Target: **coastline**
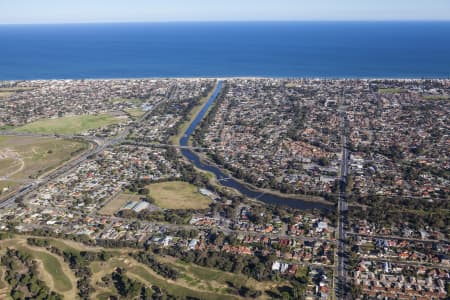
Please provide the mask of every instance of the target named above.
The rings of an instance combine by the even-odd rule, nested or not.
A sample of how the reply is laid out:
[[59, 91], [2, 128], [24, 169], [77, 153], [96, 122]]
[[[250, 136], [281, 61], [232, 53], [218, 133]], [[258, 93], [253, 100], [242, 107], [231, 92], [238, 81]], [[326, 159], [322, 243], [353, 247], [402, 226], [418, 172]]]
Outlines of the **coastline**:
[[290, 78], [326, 79], [435, 79], [450, 78], [450, 59], [447, 54], [450, 50], [450, 42], [442, 37], [450, 35], [450, 22], [360, 22], [356, 21], [324, 22], [234, 22], [169, 23], [109, 24], [19, 26], [0, 26], [0, 37], [5, 46], [0, 51], [0, 80], [105, 79], [158, 78]]
[[20, 79], [0, 79], [0, 83], [5, 82], [17, 82], [61, 81], [101, 81], [124, 80], [203, 80], [260, 80], [265, 79], [288, 80], [343, 80], [341, 81], [350, 80], [360, 80], [364, 81], [377, 80], [402, 81], [436, 80], [450, 80], [450, 75], [442, 77], [437, 76], [409, 77], [401, 76], [397, 77], [385, 76], [322, 76], [274, 76], [270, 75], [264, 76], [259, 75], [257, 76], [235, 76], [231, 75], [229, 76], [173, 76], [135, 77], [93, 77], [51, 78]]

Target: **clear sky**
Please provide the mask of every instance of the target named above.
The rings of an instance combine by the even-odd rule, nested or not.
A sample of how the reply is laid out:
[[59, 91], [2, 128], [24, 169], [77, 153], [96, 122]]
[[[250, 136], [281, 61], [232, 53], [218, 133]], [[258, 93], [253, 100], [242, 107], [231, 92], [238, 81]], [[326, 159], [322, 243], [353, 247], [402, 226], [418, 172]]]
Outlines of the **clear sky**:
[[90, 22], [150, 22], [173, 21], [209, 21], [302, 20], [450, 20], [450, 0], [0, 0], [0, 23], [67, 23]]

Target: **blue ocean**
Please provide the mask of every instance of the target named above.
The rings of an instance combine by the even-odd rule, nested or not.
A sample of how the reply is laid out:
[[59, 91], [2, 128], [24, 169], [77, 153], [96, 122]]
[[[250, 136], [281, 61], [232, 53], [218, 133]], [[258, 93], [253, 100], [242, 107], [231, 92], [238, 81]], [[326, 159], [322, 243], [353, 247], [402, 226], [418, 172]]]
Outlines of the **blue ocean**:
[[91, 78], [181, 77], [218, 77], [241, 76], [353, 78], [357, 77], [420, 78], [450, 78], [450, 22], [264, 22], [242, 23], [150, 23], [116, 24], [26, 25], [0, 25], [0, 80]]

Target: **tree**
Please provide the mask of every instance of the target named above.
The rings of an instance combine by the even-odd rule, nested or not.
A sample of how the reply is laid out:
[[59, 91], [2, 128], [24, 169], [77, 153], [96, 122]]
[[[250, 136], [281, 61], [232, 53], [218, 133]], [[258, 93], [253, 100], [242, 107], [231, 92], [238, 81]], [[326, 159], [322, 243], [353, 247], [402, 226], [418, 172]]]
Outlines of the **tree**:
[[362, 289], [361, 287], [354, 284], [350, 284], [349, 288], [349, 292], [351, 296], [351, 299], [356, 299], [360, 297], [362, 293]]
[[14, 289], [11, 293], [11, 297], [14, 299], [20, 300], [18, 299], [24, 299], [24, 293], [22, 291]]
[[283, 291], [281, 295], [283, 300], [290, 300], [291, 298], [291, 294], [290, 296], [289, 292], [285, 291]]

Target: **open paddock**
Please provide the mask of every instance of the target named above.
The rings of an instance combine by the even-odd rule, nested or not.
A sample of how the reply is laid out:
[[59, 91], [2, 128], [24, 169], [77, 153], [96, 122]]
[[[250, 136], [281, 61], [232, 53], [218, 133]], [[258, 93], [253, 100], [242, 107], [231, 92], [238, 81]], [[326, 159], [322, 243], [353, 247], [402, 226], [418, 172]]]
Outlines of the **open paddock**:
[[176, 181], [171, 181], [169, 182], [164, 182], [151, 184], [147, 186], [150, 192], [149, 196], [154, 199], [157, 206], [168, 209], [206, 209], [211, 204], [212, 200], [204, 195], [200, 194], [197, 187], [186, 182]]
[[72, 116], [50, 119], [44, 119], [33, 122], [14, 129], [17, 132], [49, 134], [62, 134], [66, 135], [79, 134], [91, 130], [109, 126], [115, 124], [123, 123], [129, 119], [127, 118], [119, 117], [108, 114], [99, 114], [97, 115], [84, 115]]

